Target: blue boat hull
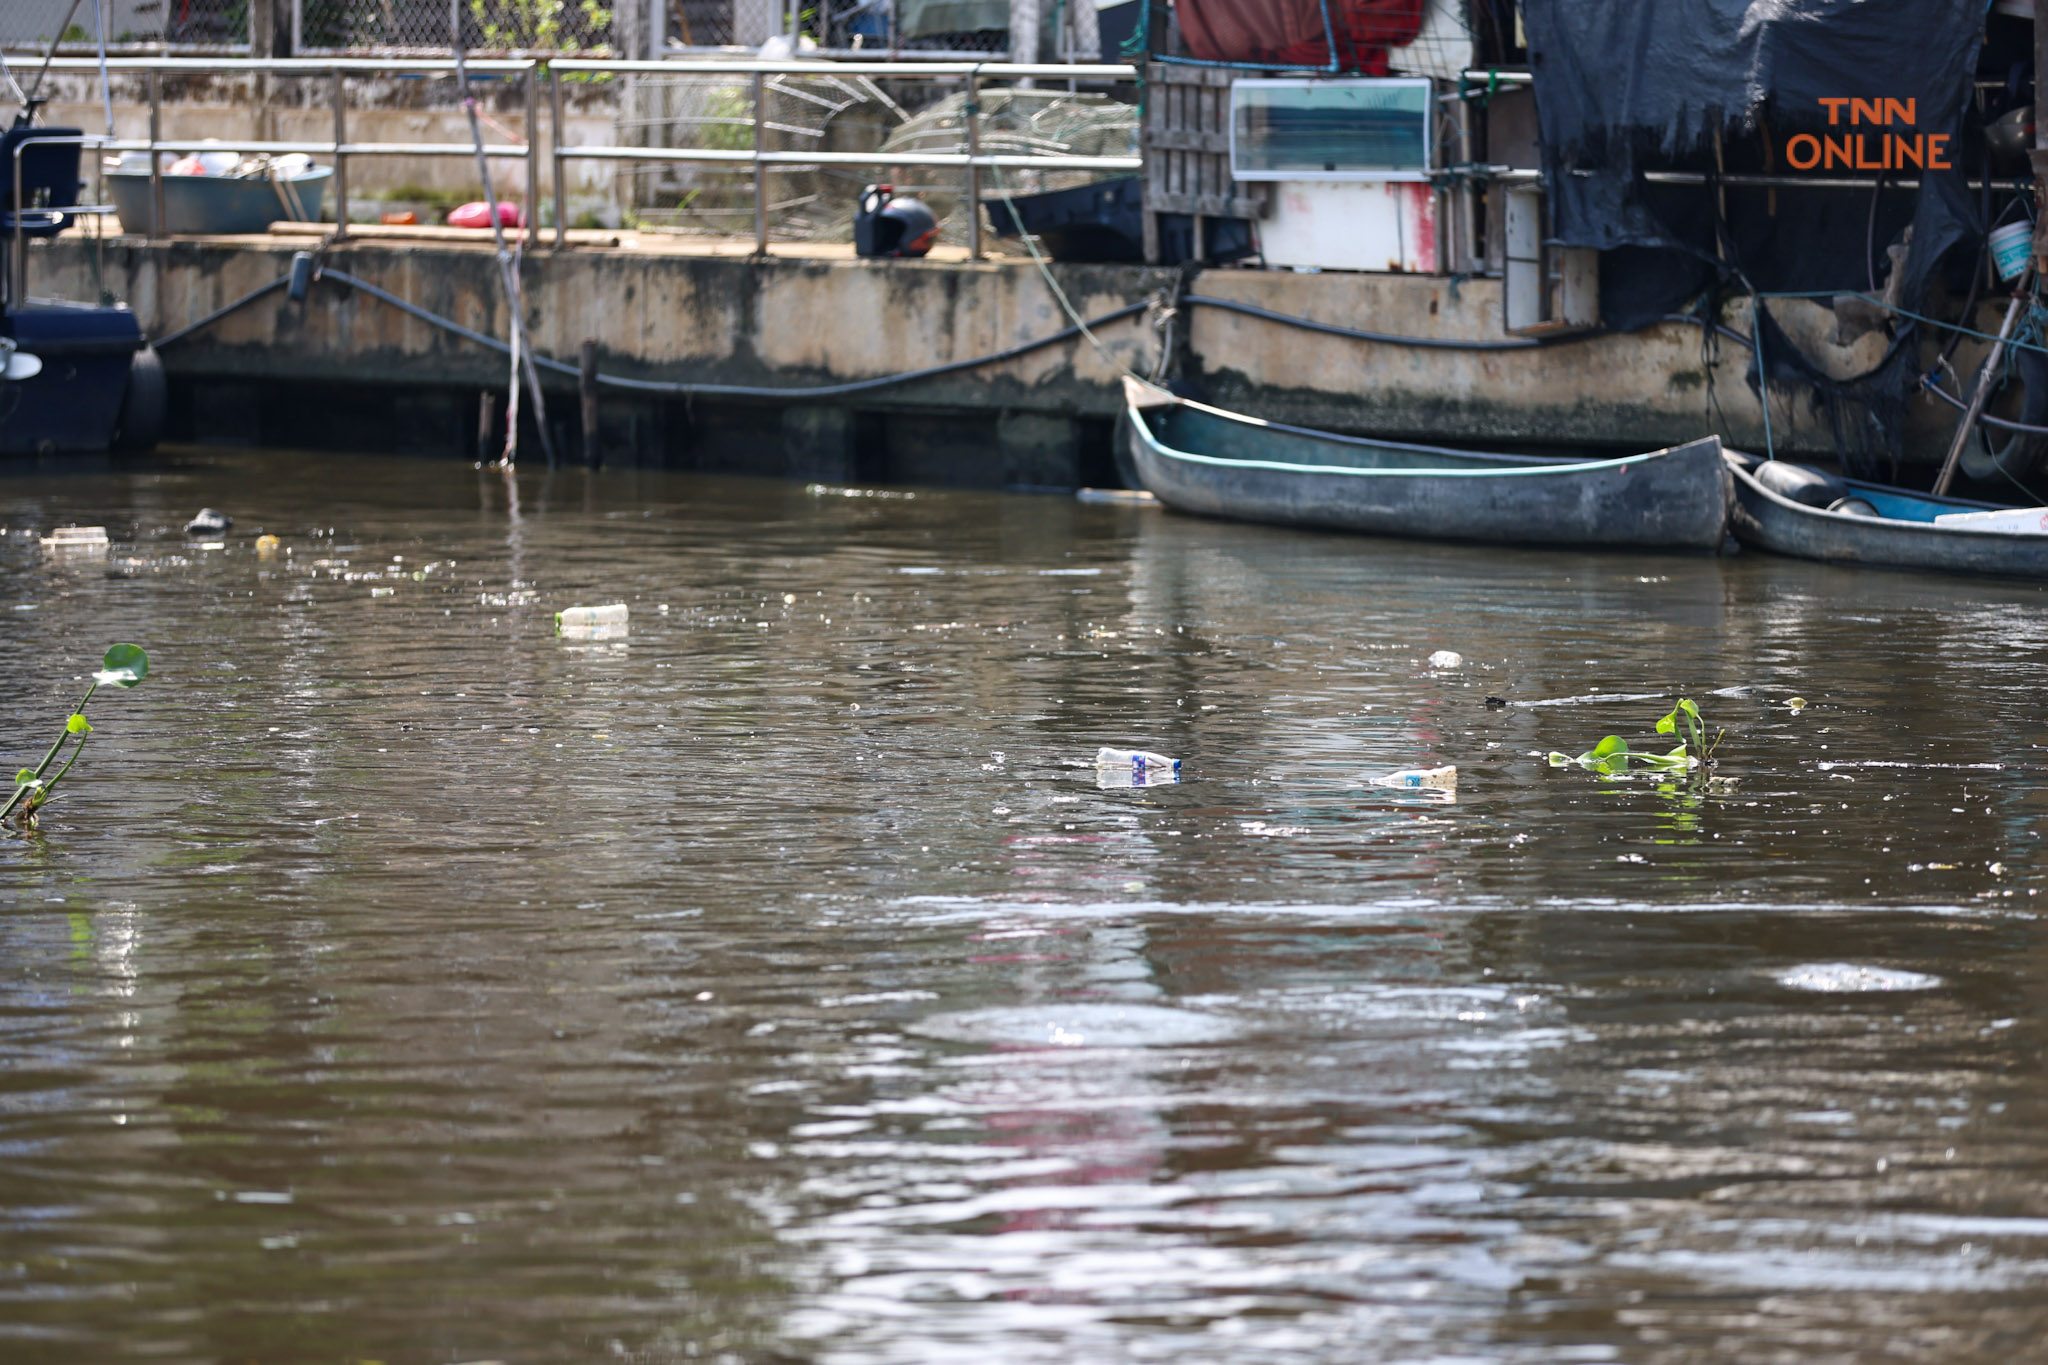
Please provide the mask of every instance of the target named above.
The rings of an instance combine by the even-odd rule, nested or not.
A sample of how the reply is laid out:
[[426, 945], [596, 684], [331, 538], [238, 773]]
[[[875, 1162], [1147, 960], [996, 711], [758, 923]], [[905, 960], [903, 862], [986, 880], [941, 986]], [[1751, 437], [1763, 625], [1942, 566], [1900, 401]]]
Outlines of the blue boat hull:
[[1741, 542], [1784, 555], [1835, 563], [2048, 580], [2048, 535], [1964, 529], [1934, 524], [1930, 518], [1939, 513], [1987, 510], [1990, 504], [1934, 496], [1845, 479], [1842, 483], [1886, 515], [1875, 517], [1823, 510], [1788, 499], [1762, 486], [1749, 471], [1755, 457], [1729, 451], [1727, 457], [1737, 496], [1730, 515], [1731, 529]]

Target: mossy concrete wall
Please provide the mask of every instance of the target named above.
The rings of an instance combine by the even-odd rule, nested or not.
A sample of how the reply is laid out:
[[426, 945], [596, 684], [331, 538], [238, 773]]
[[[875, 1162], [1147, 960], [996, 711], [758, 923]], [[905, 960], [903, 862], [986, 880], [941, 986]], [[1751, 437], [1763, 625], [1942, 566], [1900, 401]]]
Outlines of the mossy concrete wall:
[[[781, 445], [776, 473], [858, 468], [863, 441], [917, 446], [915, 417], [955, 423], [1002, 476], [965, 482], [1053, 483], [1094, 456], [1072, 453], [1097, 438], [1061, 422], [1106, 424], [1119, 410], [1119, 367], [1151, 375], [1164, 344], [1173, 372], [1225, 406], [1297, 424], [1451, 443], [1653, 448], [1717, 431], [1732, 443], [1762, 448], [1761, 408], [1745, 381], [1748, 352], [1683, 323], [1523, 350], [1444, 350], [1361, 342], [1187, 304], [1169, 319], [1178, 274], [1128, 265], [1055, 266], [1066, 295], [1089, 317], [1147, 301], [1148, 309], [1100, 328], [1105, 355], [1078, 337], [1000, 363], [826, 399], [698, 396], [683, 404], [687, 421], [706, 430], [722, 422]], [[605, 372], [638, 378], [783, 389], [840, 384], [964, 361], [1041, 338], [1068, 326], [1059, 304], [1029, 261], [865, 261], [825, 251], [752, 260], [741, 247], [628, 236], [619, 248], [530, 252], [522, 267], [531, 333], [541, 353], [573, 362], [584, 339], [596, 340]], [[164, 351], [174, 384], [332, 385], [476, 391], [503, 386], [503, 357], [330, 280], [297, 303], [275, 292]], [[36, 253], [37, 292], [124, 298], [160, 337], [286, 273], [301, 242], [277, 238], [92, 242], [72, 236]], [[1192, 292], [1326, 323], [1406, 336], [1500, 339], [1497, 284], [1430, 277], [1222, 269], [1196, 276]], [[353, 241], [321, 252], [323, 261], [487, 335], [506, 335], [506, 316], [492, 251], [471, 241]], [[1773, 305], [1786, 329], [1842, 375], [1865, 369], [1882, 353], [1882, 335], [1835, 348], [1825, 308], [1798, 301]], [[1776, 393], [1772, 429], [1780, 450], [1823, 453], [1833, 448], [1829, 418], [1803, 395]], [[642, 456], [661, 457], [662, 402], [606, 392], [607, 412], [641, 412]], [[1948, 426], [1939, 412], [1919, 411], [1913, 429], [1921, 450], [1939, 452]], [[871, 414], [893, 414], [897, 425], [877, 438]], [[574, 380], [557, 379], [566, 415]], [[738, 452], [720, 467], [760, 463]], [[831, 411], [788, 415], [797, 404]]]

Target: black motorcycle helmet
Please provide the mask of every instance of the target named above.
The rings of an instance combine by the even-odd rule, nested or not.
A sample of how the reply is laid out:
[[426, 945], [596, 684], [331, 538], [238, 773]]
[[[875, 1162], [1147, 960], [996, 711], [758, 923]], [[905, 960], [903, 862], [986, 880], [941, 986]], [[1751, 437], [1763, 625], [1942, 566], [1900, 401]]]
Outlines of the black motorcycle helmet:
[[928, 253], [938, 236], [938, 222], [932, 210], [919, 199], [896, 197], [893, 185], [868, 185], [861, 193], [854, 222], [855, 247], [858, 255], [864, 257], [922, 257]]

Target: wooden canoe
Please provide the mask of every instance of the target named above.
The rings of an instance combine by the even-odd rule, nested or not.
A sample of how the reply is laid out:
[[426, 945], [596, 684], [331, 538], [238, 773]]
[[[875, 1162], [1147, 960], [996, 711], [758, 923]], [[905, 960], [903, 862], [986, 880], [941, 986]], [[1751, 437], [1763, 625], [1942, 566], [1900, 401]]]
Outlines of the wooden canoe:
[[1735, 484], [1735, 501], [1730, 512], [1730, 528], [1741, 542], [1783, 555], [1846, 564], [2048, 579], [2048, 534], [1963, 528], [1933, 523], [1938, 514], [1994, 510], [1994, 505], [1843, 479], [1839, 482], [1878, 511], [1879, 516], [1825, 510], [1790, 499], [1760, 484], [1751, 470], [1763, 462], [1754, 456], [1732, 451], [1725, 455]]
[[1731, 483], [1716, 436], [1664, 450], [1614, 459], [1549, 458], [1480, 453], [1332, 434], [1273, 423], [1178, 398], [1156, 386], [1125, 378], [1126, 411], [1117, 436], [1126, 477], [1178, 510], [1229, 519], [1417, 538], [1567, 546], [1717, 549], [1723, 544]]

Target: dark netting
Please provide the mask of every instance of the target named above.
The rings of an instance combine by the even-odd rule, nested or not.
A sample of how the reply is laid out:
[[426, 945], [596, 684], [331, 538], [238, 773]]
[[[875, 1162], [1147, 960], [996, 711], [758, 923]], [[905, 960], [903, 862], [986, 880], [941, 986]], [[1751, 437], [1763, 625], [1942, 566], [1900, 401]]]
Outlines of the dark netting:
[[1918, 327], [1910, 323], [1899, 329], [1879, 363], [1863, 373], [1842, 380], [1830, 377], [1813, 363], [1773, 319], [1767, 305], [1760, 303], [1755, 314], [1755, 345], [1746, 378], [1751, 389], [1760, 395], [1764, 375], [1777, 391], [1806, 389], [1814, 410], [1827, 417], [1838, 461], [1850, 477], [1897, 483], [1899, 475], [1898, 461], [1908, 397], [1918, 388]]

